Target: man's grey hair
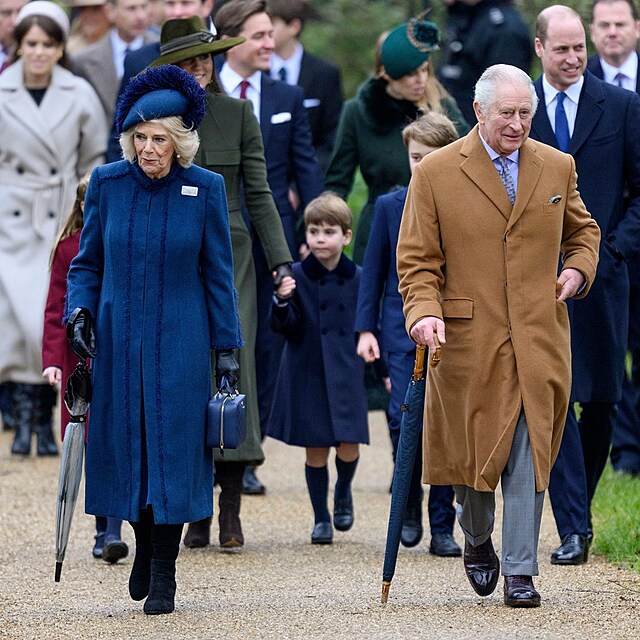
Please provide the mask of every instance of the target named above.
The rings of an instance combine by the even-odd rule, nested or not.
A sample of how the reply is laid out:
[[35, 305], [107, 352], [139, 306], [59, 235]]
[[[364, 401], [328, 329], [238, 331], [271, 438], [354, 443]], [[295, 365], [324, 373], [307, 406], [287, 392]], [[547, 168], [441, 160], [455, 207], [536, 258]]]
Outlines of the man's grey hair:
[[486, 69], [476, 83], [475, 88], [474, 98], [477, 103], [482, 114], [486, 116], [495, 100], [496, 90], [500, 85], [507, 83], [519, 83], [528, 87], [531, 94], [531, 101], [532, 113], [534, 114], [537, 108], [538, 102], [538, 97], [530, 77], [523, 71], [519, 68], [511, 65], [503, 64], [496, 64]]

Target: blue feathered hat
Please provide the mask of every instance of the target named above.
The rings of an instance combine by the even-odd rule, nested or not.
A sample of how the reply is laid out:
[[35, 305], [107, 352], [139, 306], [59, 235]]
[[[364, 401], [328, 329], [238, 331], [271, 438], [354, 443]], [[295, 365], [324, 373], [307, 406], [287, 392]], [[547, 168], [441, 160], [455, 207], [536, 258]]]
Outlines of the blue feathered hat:
[[131, 79], [117, 104], [115, 120], [117, 131], [121, 133], [141, 122], [171, 116], [180, 116], [188, 129], [196, 129], [204, 117], [206, 106], [206, 93], [191, 74], [174, 65], [165, 65], [147, 69]]

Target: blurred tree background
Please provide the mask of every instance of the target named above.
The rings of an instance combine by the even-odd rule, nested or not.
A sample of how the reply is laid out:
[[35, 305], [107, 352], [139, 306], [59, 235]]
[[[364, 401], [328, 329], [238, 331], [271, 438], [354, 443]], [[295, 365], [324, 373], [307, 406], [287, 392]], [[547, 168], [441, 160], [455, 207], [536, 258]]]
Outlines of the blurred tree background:
[[[380, 33], [431, 7], [430, 19], [442, 26], [445, 21], [446, 12], [442, 0], [310, 0], [323, 20], [308, 22], [301, 38], [311, 52], [333, 61], [342, 71], [345, 95], [348, 99], [355, 95], [358, 86], [371, 74], [373, 69], [375, 42]], [[536, 17], [540, 10], [555, 3], [543, 0], [515, 0], [514, 3], [522, 13], [533, 34]], [[584, 20], [589, 46], [588, 25], [592, 0], [569, 0], [563, 3], [576, 9]], [[540, 73], [536, 60], [531, 71], [534, 78]], [[437, 66], [437, 53], [433, 59]]]

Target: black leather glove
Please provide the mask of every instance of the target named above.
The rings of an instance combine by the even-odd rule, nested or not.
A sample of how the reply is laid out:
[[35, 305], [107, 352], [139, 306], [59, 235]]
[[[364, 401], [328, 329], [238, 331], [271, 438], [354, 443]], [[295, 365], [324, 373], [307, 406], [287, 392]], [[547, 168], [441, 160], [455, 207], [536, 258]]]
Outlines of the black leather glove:
[[288, 276], [293, 278], [291, 263], [283, 263], [276, 266], [274, 270], [275, 271], [274, 284], [274, 292], [280, 286], [284, 277]]
[[215, 371], [216, 386], [219, 391], [222, 383], [222, 376], [226, 377], [227, 382], [232, 389], [235, 389], [239, 379], [239, 365], [233, 354], [233, 350], [229, 349], [225, 349], [221, 350], [216, 350], [215, 353], [216, 360]]
[[88, 358], [96, 358], [95, 343], [95, 336], [93, 328], [93, 323], [90, 312], [85, 308], [76, 308], [70, 315], [66, 324], [67, 337], [73, 351], [82, 360]]

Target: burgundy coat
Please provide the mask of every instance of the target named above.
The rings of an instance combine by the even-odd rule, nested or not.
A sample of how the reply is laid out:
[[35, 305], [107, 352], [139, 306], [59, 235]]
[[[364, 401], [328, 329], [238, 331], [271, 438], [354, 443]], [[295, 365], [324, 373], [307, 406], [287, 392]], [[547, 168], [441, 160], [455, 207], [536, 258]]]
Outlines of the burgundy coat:
[[[78, 357], [74, 354], [67, 340], [65, 326], [62, 320], [65, 306], [67, 275], [71, 261], [78, 254], [79, 247], [80, 231], [62, 240], [57, 247], [51, 270], [50, 283], [45, 310], [42, 355], [43, 370], [51, 366], [59, 367], [62, 371], [61, 400], [61, 437], [64, 438], [65, 428], [71, 418], [62, 398], [68, 377], [73, 371], [79, 361]], [[86, 435], [87, 422], [85, 426], [85, 441]]]

